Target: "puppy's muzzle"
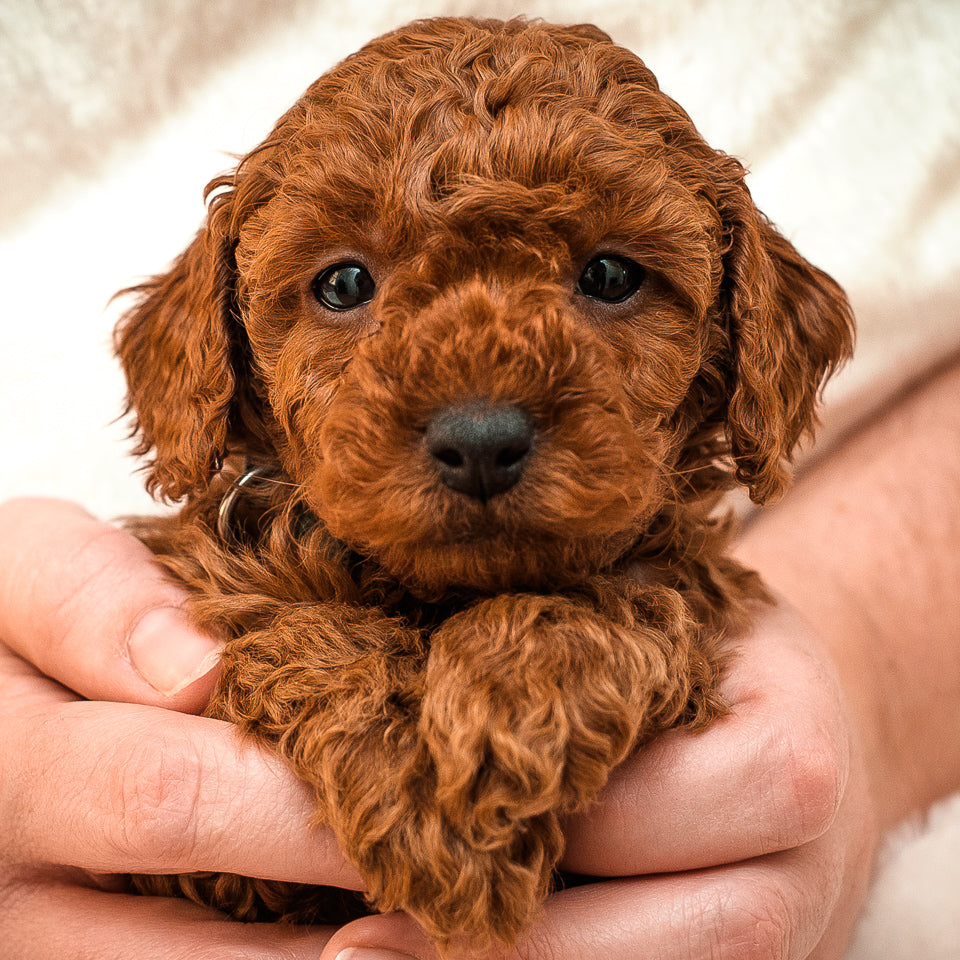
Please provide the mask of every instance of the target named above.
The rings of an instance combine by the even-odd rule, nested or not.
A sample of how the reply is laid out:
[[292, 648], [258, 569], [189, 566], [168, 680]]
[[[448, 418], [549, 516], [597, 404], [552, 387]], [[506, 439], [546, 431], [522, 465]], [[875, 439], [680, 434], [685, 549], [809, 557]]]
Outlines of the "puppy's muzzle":
[[519, 407], [478, 401], [468, 404], [444, 408], [437, 412], [428, 424], [425, 436], [426, 447], [439, 472], [442, 482], [449, 488], [484, 502], [511, 489], [521, 477], [534, 447], [536, 430], [528, 414]]

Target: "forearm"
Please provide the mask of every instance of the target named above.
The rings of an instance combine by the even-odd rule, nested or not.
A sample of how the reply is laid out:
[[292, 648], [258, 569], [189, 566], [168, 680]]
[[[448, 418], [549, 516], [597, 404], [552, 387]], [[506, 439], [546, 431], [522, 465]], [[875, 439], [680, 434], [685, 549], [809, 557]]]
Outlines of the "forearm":
[[784, 503], [763, 513], [746, 531], [738, 554], [806, 616], [828, 644], [860, 727], [881, 823], [888, 826], [960, 786], [960, 361], [956, 361], [895, 404], [799, 481]]

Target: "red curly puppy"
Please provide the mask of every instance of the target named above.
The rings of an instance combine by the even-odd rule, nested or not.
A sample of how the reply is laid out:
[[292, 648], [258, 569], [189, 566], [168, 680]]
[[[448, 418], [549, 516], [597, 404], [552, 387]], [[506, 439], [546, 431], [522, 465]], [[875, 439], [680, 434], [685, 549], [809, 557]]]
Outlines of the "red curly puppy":
[[[717, 690], [723, 633], [763, 591], [756, 578], [724, 556], [728, 525], [716, 516], [719, 498], [739, 481], [759, 503], [781, 492], [790, 451], [811, 426], [820, 383], [851, 350], [852, 318], [842, 291], [778, 234], [752, 203], [739, 162], [711, 149], [642, 63], [594, 27], [443, 19], [414, 23], [374, 41], [319, 79], [233, 172], [210, 183], [208, 223], [169, 272], [141, 286], [116, 335], [152, 493], [186, 503], [177, 517], [139, 521], [137, 532], [193, 593], [196, 621], [226, 637], [222, 678], [208, 710], [278, 750], [316, 793], [318, 822], [329, 824], [363, 879], [373, 908], [408, 911], [438, 943], [509, 944], [535, 917], [562, 853], [561, 816], [590, 806], [614, 766], [640, 743], [671, 726], [701, 726], [724, 712]], [[136, 879], [143, 892], [182, 893], [246, 919], [331, 920], [352, 908], [332, 891], [222, 874]]]

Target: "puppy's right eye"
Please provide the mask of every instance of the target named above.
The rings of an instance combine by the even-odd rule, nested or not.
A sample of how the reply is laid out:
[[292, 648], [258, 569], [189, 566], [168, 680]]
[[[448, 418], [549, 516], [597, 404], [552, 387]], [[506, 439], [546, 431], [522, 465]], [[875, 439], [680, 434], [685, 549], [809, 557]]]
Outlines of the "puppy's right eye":
[[331, 310], [340, 311], [352, 309], [372, 299], [375, 289], [375, 282], [369, 273], [363, 266], [353, 263], [333, 265], [318, 274], [312, 282], [311, 289], [314, 296], [321, 305]]
[[609, 303], [619, 303], [629, 298], [643, 283], [646, 275], [643, 267], [629, 259], [611, 254], [606, 254], [597, 257], [587, 264], [578, 282], [577, 288], [578, 292], [593, 299]]

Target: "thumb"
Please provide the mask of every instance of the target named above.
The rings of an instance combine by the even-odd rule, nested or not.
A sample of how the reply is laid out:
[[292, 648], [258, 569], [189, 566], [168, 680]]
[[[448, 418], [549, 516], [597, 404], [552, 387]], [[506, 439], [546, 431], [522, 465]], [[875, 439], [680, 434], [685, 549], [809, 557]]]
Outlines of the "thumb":
[[198, 713], [205, 706], [216, 677], [220, 644], [193, 628], [183, 609], [187, 593], [162, 572], [150, 551], [130, 534], [90, 516], [77, 505], [57, 500], [19, 499], [0, 505], [0, 640], [46, 674], [88, 699], [134, 702]]

